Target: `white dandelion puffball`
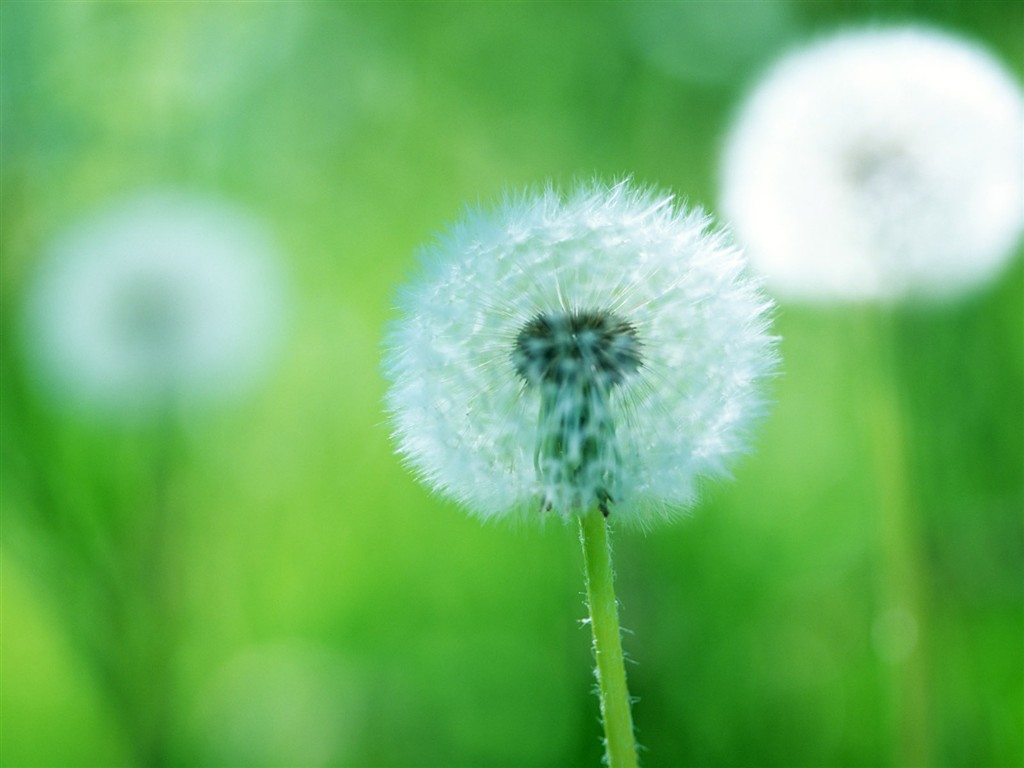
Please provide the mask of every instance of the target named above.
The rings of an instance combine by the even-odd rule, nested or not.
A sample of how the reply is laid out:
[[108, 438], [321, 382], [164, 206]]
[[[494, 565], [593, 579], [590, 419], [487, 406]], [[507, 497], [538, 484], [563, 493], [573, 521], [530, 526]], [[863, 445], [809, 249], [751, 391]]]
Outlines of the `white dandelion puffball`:
[[775, 342], [768, 329], [771, 305], [745, 271], [743, 255], [722, 233], [711, 230], [708, 215], [676, 206], [671, 197], [622, 182], [610, 187], [596, 183], [581, 185], [565, 198], [552, 189], [509, 195], [494, 209], [473, 209], [421, 254], [421, 275], [401, 294], [400, 316], [388, 335], [384, 369], [393, 383], [386, 397], [400, 454], [428, 485], [483, 518], [573, 515], [595, 507], [625, 523], [642, 527], [677, 514], [695, 501], [699, 479], [725, 476], [730, 459], [745, 449], [750, 425], [763, 410], [762, 385], [776, 366]]
[[27, 292], [26, 345], [31, 362], [46, 386], [61, 402], [93, 410], [125, 413], [169, 405], [173, 402], [233, 394], [248, 385], [265, 366], [276, 346], [283, 310], [282, 276], [275, 251], [257, 222], [225, 204], [168, 192], [156, 192], [132, 199], [69, 230], [54, 241]]
[[1020, 87], [999, 63], [981, 47], [931, 29], [910, 26], [845, 31], [786, 56], [769, 71], [741, 109], [725, 148], [722, 173], [722, 208], [755, 267], [778, 295], [799, 300], [893, 300], [905, 297], [942, 298], [980, 287], [995, 277], [1013, 254], [1024, 224], [1024, 109]]

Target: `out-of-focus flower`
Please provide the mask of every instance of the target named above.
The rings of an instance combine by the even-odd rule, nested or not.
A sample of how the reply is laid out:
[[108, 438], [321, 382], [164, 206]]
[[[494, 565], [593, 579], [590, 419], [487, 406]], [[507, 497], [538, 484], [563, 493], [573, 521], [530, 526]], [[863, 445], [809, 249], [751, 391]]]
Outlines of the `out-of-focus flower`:
[[252, 219], [223, 204], [160, 191], [133, 199], [69, 230], [53, 242], [27, 294], [26, 345], [30, 360], [49, 390], [63, 403], [106, 412], [133, 413], [184, 401], [234, 394], [252, 382], [275, 349], [281, 325], [284, 296], [279, 261], [266, 235]]
[[723, 476], [733, 455], [745, 450], [750, 423], [763, 411], [762, 385], [776, 365], [775, 341], [768, 331], [770, 303], [746, 274], [743, 256], [722, 233], [711, 230], [708, 215], [675, 206], [672, 197], [622, 182], [610, 187], [596, 183], [581, 185], [565, 198], [552, 189], [507, 196], [496, 208], [471, 210], [422, 254], [422, 274], [401, 294], [401, 316], [388, 335], [385, 368], [393, 383], [387, 397], [400, 453], [426, 483], [483, 518], [542, 515], [549, 509], [567, 516], [597, 506], [627, 524], [643, 526], [679, 513], [694, 501], [699, 479]]
[[934, 30], [911, 26], [846, 31], [788, 55], [769, 71], [741, 109], [725, 148], [722, 179], [722, 207], [755, 266], [779, 295], [800, 300], [859, 300], [952, 295], [982, 285], [994, 277], [1012, 254], [1023, 224], [1024, 115], [1020, 88], [1002, 66], [982, 47]]

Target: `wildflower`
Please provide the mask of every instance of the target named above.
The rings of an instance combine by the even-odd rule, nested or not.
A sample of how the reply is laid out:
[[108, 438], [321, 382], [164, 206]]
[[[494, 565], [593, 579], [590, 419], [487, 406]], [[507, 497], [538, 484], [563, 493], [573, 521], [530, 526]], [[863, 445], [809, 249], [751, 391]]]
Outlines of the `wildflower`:
[[483, 518], [545, 514], [549, 509], [566, 516], [596, 507], [626, 523], [642, 526], [670, 517], [694, 503], [700, 478], [723, 477], [733, 456], [744, 450], [751, 421], [762, 411], [761, 385], [775, 367], [774, 339], [768, 333], [769, 303], [746, 273], [743, 256], [724, 234], [711, 229], [708, 215], [675, 205], [672, 197], [623, 182], [608, 187], [595, 183], [581, 185], [564, 198], [552, 189], [508, 195], [495, 209], [474, 208], [421, 254], [422, 274], [401, 294], [400, 317], [388, 335], [385, 368], [393, 383], [387, 398], [400, 454], [426, 483]]
[[890, 300], [908, 296], [939, 297], [979, 287], [994, 277], [1012, 254], [1024, 223], [1021, 168], [1024, 158], [1021, 91], [1010, 75], [988, 52], [974, 44], [928, 28], [908, 26], [842, 32], [786, 56], [769, 71], [742, 108], [725, 148], [722, 178], [722, 207], [755, 266], [777, 293], [796, 299]]
[[265, 234], [246, 216], [223, 205], [170, 193], [152, 193], [132, 200], [72, 228], [52, 244], [27, 296], [27, 348], [36, 370], [57, 398], [92, 410], [136, 412], [187, 399], [225, 395], [243, 388], [266, 363], [279, 329], [283, 300], [275, 256]]

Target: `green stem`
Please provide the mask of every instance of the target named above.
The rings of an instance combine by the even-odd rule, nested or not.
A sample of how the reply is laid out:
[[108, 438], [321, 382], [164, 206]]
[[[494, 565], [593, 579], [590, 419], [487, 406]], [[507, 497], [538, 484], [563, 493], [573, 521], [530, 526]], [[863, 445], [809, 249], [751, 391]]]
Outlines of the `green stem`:
[[580, 516], [580, 533], [583, 550], [588, 601], [596, 662], [596, 674], [599, 686], [600, 708], [605, 731], [607, 761], [610, 768], [635, 768], [637, 761], [629, 696], [626, 679], [620, 633], [606, 518], [595, 508]]
[[868, 354], [875, 355], [876, 368], [867, 370], [864, 384], [875, 479], [880, 562], [879, 575], [880, 618], [884, 621], [899, 621], [903, 635], [894, 637], [895, 645], [884, 658], [890, 680], [891, 727], [896, 764], [907, 766], [931, 765], [926, 660], [927, 619], [919, 525], [908, 458], [910, 439], [908, 419], [898, 385], [895, 342], [895, 317], [880, 311], [870, 317]]

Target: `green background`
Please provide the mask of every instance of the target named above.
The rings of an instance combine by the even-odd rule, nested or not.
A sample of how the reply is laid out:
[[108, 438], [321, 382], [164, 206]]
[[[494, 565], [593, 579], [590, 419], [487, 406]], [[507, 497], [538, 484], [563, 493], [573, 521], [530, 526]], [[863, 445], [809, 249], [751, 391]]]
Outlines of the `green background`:
[[[598, 766], [601, 751], [576, 531], [556, 521], [529, 529], [480, 524], [419, 486], [392, 455], [381, 407], [380, 341], [398, 285], [411, 273], [415, 249], [471, 203], [529, 183], [631, 175], [715, 210], [717, 156], [731, 117], [759, 68], [789, 46], [850, 23], [920, 20], [979, 39], [1019, 77], [1024, 69], [1024, 10], [1013, 2], [595, 3], [7, 2], [0, 6], [2, 158], [2, 598], [0, 760], [5, 765]], [[1024, 267], [1019, 255], [998, 283], [951, 305], [898, 309], [780, 307], [777, 320], [784, 366], [754, 452], [737, 464], [735, 482], [710, 487], [690, 518], [645, 534], [615, 532], [616, 565], [638, 734], [646, 766], [1021, 766], [1024, 760]], [[287, 259], [292, 300], [288, 338], [269, 377], [248, 397], [165, 425], [117, 425], [53, 408], [24, 369], [19, 322], [23, 293], [50, 239], [92, 211], [151, 187], [171, 187], [231, 200], [261, 219]]]

